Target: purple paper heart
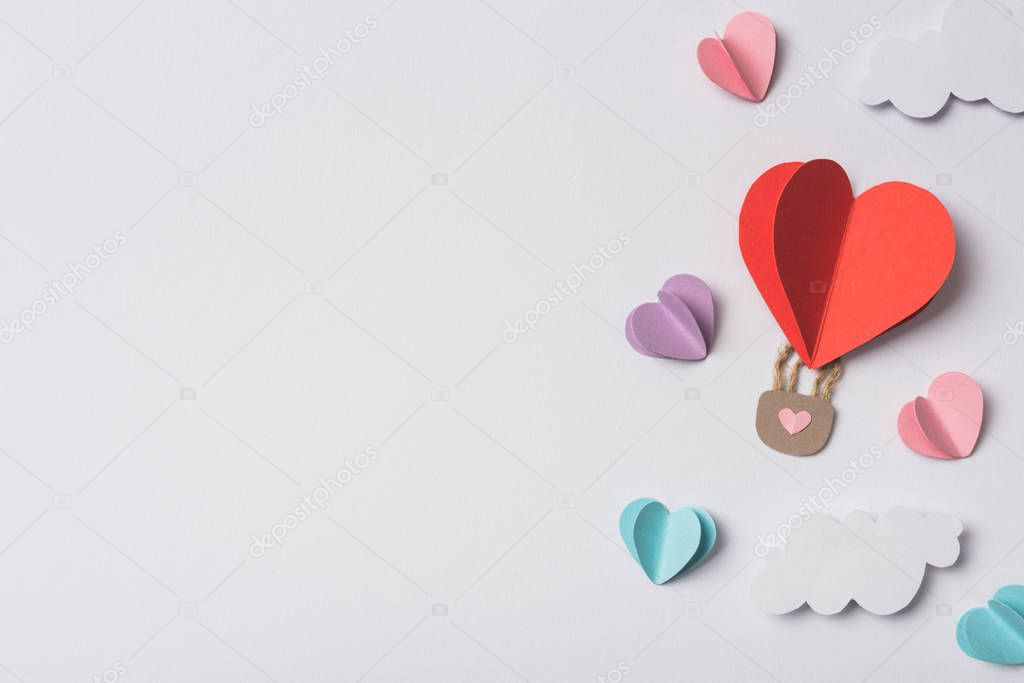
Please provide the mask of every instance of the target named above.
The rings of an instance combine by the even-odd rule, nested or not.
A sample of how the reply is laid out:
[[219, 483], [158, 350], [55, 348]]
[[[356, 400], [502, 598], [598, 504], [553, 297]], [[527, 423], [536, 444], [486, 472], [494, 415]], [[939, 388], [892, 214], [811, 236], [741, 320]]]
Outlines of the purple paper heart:
[[713, 336], [714, 326], [714, 306], [710, 290], [706, 283], [698, 277], [683, 274], [675, 276], [666, 281], [658, 295], [659, 303], [643, 303], [630, 313], [626, 322], [626, 337], [633, 348], [644, 355], [685, 360], [699, 360], [705, 358]]

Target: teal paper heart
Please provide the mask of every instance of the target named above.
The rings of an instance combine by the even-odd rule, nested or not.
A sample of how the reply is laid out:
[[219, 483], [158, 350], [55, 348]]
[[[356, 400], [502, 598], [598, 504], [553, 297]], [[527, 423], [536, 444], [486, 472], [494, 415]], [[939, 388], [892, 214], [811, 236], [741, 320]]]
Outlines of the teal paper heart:
[[956, 633], [957, 643], [965, 654], [977, 659], [1003, 664], [1024, 664], [1024, 586], [1010, 585], [1000, 589], [988, 603], [988, 607], [973, 608], [964, 614], [958, 623]]
[[679, 574], [690, 570], [704, 558], [714, 546], [717, 533], [713, 519], [706, 511], [695, 507], [684, 507], [670, 513], [664, 505], [655, 499], [643, 498], [634, 501], [627, 505], [620, 517], [620, 532], [630, 553], [653, 583], [661, 585]]

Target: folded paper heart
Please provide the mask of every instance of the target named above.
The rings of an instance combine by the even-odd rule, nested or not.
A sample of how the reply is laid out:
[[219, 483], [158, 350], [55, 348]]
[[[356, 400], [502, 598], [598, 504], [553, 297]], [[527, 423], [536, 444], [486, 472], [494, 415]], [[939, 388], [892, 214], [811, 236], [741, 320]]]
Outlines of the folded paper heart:
[[983, 394], [981, 388], [970, 376], [957, 372], [948, 372], [936, 378], [929, 387], [927, 398], [919, 396], [905, 405], [899, 413], [898, 428], [902, 440], [911, 449], [923, 455], [944, 459], [956, 459], [970, 456], [977, 442], [983, 417]]
[[791, 408], [784, 408], [778, 412], [779, 421], [789, 434], [793, 435], [803, 430], [812, 422], [812, 415], [807, 411], [802, 411], [795, 413]]
[[627, 339], [632, 347], [640, 353], [651, 356], [684, 360], [699, 360], [705, 358], [714, 332], [714, 306], [710, 290], [704, 281], [695, 276], [683, 274], [675, 276], [666, 281], [658, 295], [659, 302], [641, 304], [628, 315], [625, 327]]
[[629, 552], [652, 582], [659, 585], [693, 568], [709, 553], [715, 544], [717, 533], [713, 519], [706, 511], [695, 507], [684, 507], [670, 513], [661, 502], [648, 498], [642, 498], [629, 503], [620, 516], [620, 532]]
[[786, 337], [807, 366], [815, 369], [865, 343], [920, 311], [938, 291], [951, 269], [956, 249], [952, 221], [942, 203], [928, 191], [906, 182], [887, 182], [871, 188], [855, 198], [846, 172], [834, 161], [821, 159], [805, 163], [791, 162], [772, 167], [755, 181], [746, 196], [740, 214], [739, 241], [743, 259], [759, 291]]
[[961, 617], [956, 630], [956, 639], [961, 650], [970, 657], [981, 660], [1010, 665], [1024, 664], [1024, 586], [1010, 585], [998, 590], [986, 608], [980, 607], [969, 610]]
[[750, 101], [761, 102], [765, 97], [773, 74], [776, 52], [776, 34], [773, 24], [763, 15], [752, 12], [745, 12], [736, 16], [727, 24], [723, 38], [705, 38], [698, 44], [697, 57], [701, 69], [710, 80], [729, 92]]

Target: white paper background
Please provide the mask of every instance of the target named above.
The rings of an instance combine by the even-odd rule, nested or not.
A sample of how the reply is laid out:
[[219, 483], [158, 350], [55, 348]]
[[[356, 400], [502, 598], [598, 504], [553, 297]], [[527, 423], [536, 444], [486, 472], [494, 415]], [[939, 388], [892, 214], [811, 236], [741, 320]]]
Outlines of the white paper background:
[[[763, 129], [753, 125], [756, 109], [707, 83], [694, 61], [694, 46], [740, 10], [730, 2], [317, 2], [110, 0], [91, 3], [2, 3], [0, 20], [0, 318], [18, 317], [54, 278], [119, 229], [128, 242], [0, 352], [0, 680], [291, 681], [619, 681], [713, 680], [856, 681], [1015, 679], [1016, 673], [969, 660], [954, 646], [955, 619], [1006, 583], [1024, 581], [1024, 423], [1019, 419], [1024, 343], [1004, 332], [1024, 318], [1023, 123], [987, 105], [957, 103], [934, 121], [922, 122], [856, 102], [871, 43], [887, 32], [912, 36], [939, 23], [942, 2], [753, 2], [779, 28], [780, 57], [770, 102], [793, 87], [801, 96]], [[952, 278], [925, 314], [848, 358], [848, 371], [834, 397], [839, 420], [823, 454], [800, 460], [770, 452], [756, 441], [752, 412], [781, 338], [738, 256], [735, 214], [752, 179], [773, 163], [825, 156], [843, 162], [857, 190], [898, 178], [933, 188], [954, 216], [960, 249]], [[929, 573], [919, 599], [897, 616], [763, 615], [749, 597], [756, 543], [872, 447], [883, 455], [835, 497], [834, 513], [903, 505], [964, 520], [963, 553], [956, 567]], [[616, 535], [622, 505], [640, 496], [705, 507], [719, 523], [719, 547], [701, 568], [665, 587], [650, 586]], [[620, 332], [626, 313], [679, 271], [705, 277], [717, 297], [719, 335], [701, 364], [662, 364], [632, 352]], [[986, 392], [986, 426], [975, 456], [963, 462], [934, 462], [907, 452], [895, 437], [898, 408], [948, 369], [973, 373]], [[249, 534], [264, 534], [324, 478], [369, 446], [380, 456], [278, 546], [251, 558]], [[378, 26], [320, 81], [259, 128], [249, 126], [250, 105], [265, 101], [368, 14]], [[502, 342], [503, 321], [518, 318], [621, 230], [632, 243], [514, 344]], [[802, 73], [874, 16], [884, 27], [840, 62], [830, 79], [797, 86]]]

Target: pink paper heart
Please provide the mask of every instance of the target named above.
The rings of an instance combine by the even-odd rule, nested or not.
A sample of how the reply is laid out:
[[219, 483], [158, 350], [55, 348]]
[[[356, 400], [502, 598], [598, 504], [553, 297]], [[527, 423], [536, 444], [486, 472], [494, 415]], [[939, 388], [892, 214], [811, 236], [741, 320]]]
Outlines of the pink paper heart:
[[644, 303], [633, 310], [627, 318], [625, 329], [627, 339], [632, 347], [639, 352], [650, 356], [683, 360], [699, 360], [706, 357], [714, 328], [714, 306], [710, 290], [706, 283], [696, 276], [684, 274], [675, 276], [665, 282], [658, 294], [659, 303]]
[[916, 452], [931, 457], [945, 459], [956, 459], [969, 456], [977, 443], [983, 417], [983, 394], [979, 385], [968, 375], [957, 372], [948, 372], [936, 378], [929, 387], [927, 399], [919, 396], [902, 407], [898, 419], [898, 427], [901, 438], [907, 446]]
[[724, 89], [747, 100], [759, 102], [765, 98], [773, 74], [776, 52], [776, 35], [774, 27], [768, 19], [759, 13], [745, 12], [734, 17], [726, 27], [723, 38], [704, 38], [697, 47], [697, 58], [702, 70], [709, 79]]
[[795, 413], [792, 409], [784, 408], [778, 412], [779, 421], [790, 435], [795, 435], [807, 427], [812, 422], [812, 415], [807, 411], [802, 411]]

